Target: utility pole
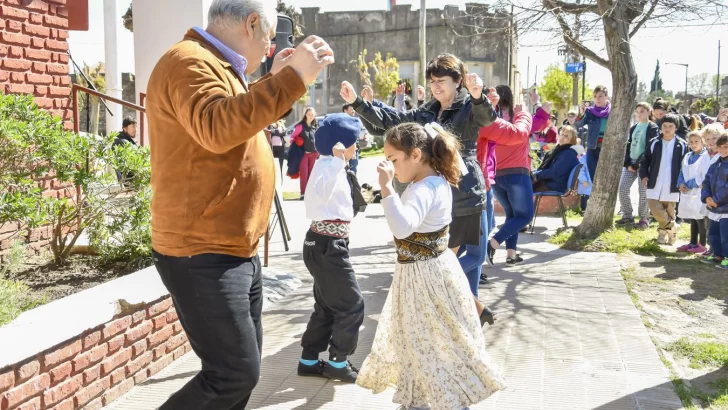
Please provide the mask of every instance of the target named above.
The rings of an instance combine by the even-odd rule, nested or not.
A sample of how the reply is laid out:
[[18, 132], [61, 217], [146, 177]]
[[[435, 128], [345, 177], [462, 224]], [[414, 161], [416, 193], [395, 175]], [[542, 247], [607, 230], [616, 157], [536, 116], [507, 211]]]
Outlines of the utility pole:
[[687, 113], [689, 108], [687, 105], [688, 101], [688, 76], [689, 64], [685, 63], [665, 63], [668, 65], [677, 65], [685, 67], [685, 86], [684, 99], [683, 97], [684, 102], [683, 104], [685, 109], [685, 113]]
[[426, 88], [426, 67], [427, 63], [426, 56], [426, 45], [427, 47], [426, 38], [426, 0], [421, 0], [420, 7], [420, 32], [419, 34], [420, 52], [419, 56], [420, 60], [420, 71], [419, 75], [421, 84]]
[[530, 82], [530, 55], [528, 58], [527, 69], [527, 73], [526, 80], [525, 84], [528, 89], [530, 89], [530, 85], [527, 83]]
[[719, 39], [718, 44], [718, 66], [717, 73], [716, 90], [716, 94], [715, 96], [717, 104], [716, 105], [716, 111], [715, 115], [719, 114], [721, 102], [720, 92], [721, 82], [720, 60], [721, 56], [721, 43]]
[[[577, 72], [573, 74], [572, 102], [572, 107], [579, 107], [578, 97], [579, 73]], [[579, 43], [580, 35], [580, 16], [577, 14], [575, 18], [575, 30], [576, 36], [575, 40]], [[569, 54], [571, 57], [571, 62], [578, 62], [579, 58], [579, 54], [576, 50], [572, 48]], [[576, 4], [580, 4], [582, 0], [576, 0]]]
[[585, 79], [586, 67], [586, 62], [585, 57], [582, 56], [582, 62], [583, 66], [582, 75], [582, 101], [585, 100], [585, 87], [586, 83]]
[[512, 89], [516, 89], [515, 78], [513, 55], [514, 55], [514, 46], [513, 42], [514, 34], [514, 26], [513, 19], [514, 9], [514, 5], [511, 5], [511, 10], [508, 25], [508, 84]]

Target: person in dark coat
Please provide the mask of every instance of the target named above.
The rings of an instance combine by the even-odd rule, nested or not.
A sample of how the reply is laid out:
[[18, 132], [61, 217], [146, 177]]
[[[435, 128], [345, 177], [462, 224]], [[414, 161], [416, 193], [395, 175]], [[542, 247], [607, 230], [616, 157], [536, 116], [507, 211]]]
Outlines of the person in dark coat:
[[[133, 146], [138, 146], [134, 138], [136, 137], [137, 129], [137, 123], [135, 119], [129, 117], [125, 117], [122, 123], [122, 131], [117, 136], [112, 144], [112, 148], [120, 147], [126, 144], [130, 144]], [[121, 171], [117, 170], [116, 173], [118, 182], [122, 184], [125, 188], [129, 188], [131, 184], [131, 180], [134, 176], [134, 174], [130, 172], [126, 172], [123, 176]]]
[[724, 264], [723, 263], [728, 255], [728, 218], [723, 217], [728, 213], [728, 134], [723, 134], [718, 140], [716, 144], [719, 156], [710, 167], [702, 184], [701, 193], [701, 201], [706, 204], [706, 208], [710, 212], [709, 217], [711, 221], [709, 233], [709, 240], [713, 251], [713, 255], [709, 260], [720, 264], [719, 266], [724, 269], [728, 269], [728, 263]]
[[[434, 98], [418, 108], [403, 112], [378, 108], [357, 95], [355, 89], [347, 82], [342, 83], [342, 96], [346, 102], [352, 105], [362, 118], [378, 128], [386, 130], [402, 123], [415, 122], [423, 125], [436, 122], [457, 136], [462, 146], [461, 153], [467, 170], [457, 188], [453, 187], [453, 221], [450, 227], [450, 237], [449, 248], [456, 249], [463, 245], [478, 245], [480, 240], [480, 219], [485, 203], [485, 186], [482, 170], [476, 158], [476, 146], [480, 128], [489, 125], [497, 119], [497, 115], [483, 92], [482, 80], [475, 73], [467, 74], [462, 62], [456, 57], [450, 54], [442, 54], [429, 62], [427, 69], [427, 77], [430, 82]], [[468, 87], [463, 87], [467, 81]]]
[[[428, 63], [425, 76], [430, 83], [433, 99], [419, 107], [404, 112], [387, 110], [376, 107], [366, 100], [358, 96], [352, 85], [346, 81], [342, 83], [341, 95], [345, 102], [351, 104], [361, 117], [375, 127], [387, 130], [403, 123], [413, 122], [424, 125], [435, 122], [456, 136], [460, 143], [461, 167], [462, 177], [457, 187], [452, 187], [453, 201], [448, 247], [457, 254], [461, 247], [469, 245], [476, 247], [484, 240], [481, 225], [485, 217], [486, 201], [486, 185], [482, 169], [477, 159], [477, 144], [480, 129], [494, 123], [498, 118], [496, 112], [489, 100], [498, 98], [494, 87], [484, 92], [482, 79], [475, 73], [468, 73], [463, 62], [451, 54], [441, 54]], [[493, 323], [493, 313], [475, 298], [476, 307], [482, 323]]]
[[582, 146], [577, 144], [577, 134], [576, 129], [571, 126], [567, 125], [562, 127], [561, 132], [558, 138], [558, 145], [552, 150], [546, 153], [543, 161], [537, 170], [533, 172], [532, 178], [534, 182], [533, 192], [543, 192], [552, 191], [566, 193], [569, 189], [568, 184], [568, 180], [572, 171], [579, 163], [578, 157], [583, 154], [584, 150]]

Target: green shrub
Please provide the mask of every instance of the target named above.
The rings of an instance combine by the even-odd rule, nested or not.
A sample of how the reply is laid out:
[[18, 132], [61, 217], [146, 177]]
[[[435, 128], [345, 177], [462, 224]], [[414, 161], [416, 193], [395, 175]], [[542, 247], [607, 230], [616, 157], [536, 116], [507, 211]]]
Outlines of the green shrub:
[[[100, 137], [88, 134], [80, 135], [64, 130], [62, 121], [39, 109], [31, 96], [1, 95], [0, 100], [0, 147], [0, 159], [13, 158], [8, 161], [0, 160], [0, 205], [0, 224], [9, 221], [19, 221], [24, 227], [31, 228], [46, 225], [52, 225], [51, 248], [57, 265], [65, 262], [78, 238], [86, 229], [106, 223], [117, 226], [143, 226], [142, 222], [131, 223], [125, 215], [121, 224], [106, 216], [114, 206], [123, 206], [123, 198], [138, 196], [134, 192], [148, 190], [150, 178], [149, 152], [146, 148], [127, 146], [113, 147], [114, 136]], [[65, 197], [45, 196], [35, 181], [44, 177], [52, 178], [75, 194], [74, 186], [81, 189], [81, 197]], [[120, 190], [116, 177], [116, 169], [129, 177], [125, 187]], [[133, 218], [146, 218], [148, 223], [148, 212], [143, 215], [138, 210]], [[131, 236], [137, 240], [145, 235], [134, 232]], [[103, 248], [103, 235], [96, 235], [100, 243]], [[149, 194], [139, 194], [144, 198], [149, 198]]]
[[24, 311], [32, 309], [45, 303], [45, 298], [37, 298], [30, 295], [30, 289], [25, 285], [19, 282], [4, 279], [0, 279], [0, 326], [4, 325], [12, 321]]

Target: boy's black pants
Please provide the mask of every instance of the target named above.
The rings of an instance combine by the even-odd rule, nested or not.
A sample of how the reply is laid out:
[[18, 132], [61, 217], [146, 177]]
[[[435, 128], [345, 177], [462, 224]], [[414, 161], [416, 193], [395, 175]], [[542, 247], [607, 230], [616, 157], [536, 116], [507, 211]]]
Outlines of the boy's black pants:
[[314, 279], [314, 309], [301, 342], [303, 349], [302, 360], [318, 360], [319, 353], [329, 350], [331, 360], [339, 362], [344, 361], [355, 352], [358, 340], [359, 329], [364, 319], [364, 303], [349, 256], [349, 239], [326, 236], [309, 230], [304, 243], [303, 258], [307, 268]]

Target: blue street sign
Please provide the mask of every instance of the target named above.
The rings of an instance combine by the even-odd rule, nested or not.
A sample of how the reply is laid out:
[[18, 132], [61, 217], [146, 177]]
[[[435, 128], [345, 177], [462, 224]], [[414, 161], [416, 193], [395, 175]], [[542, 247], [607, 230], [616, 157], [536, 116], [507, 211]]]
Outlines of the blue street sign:
[[583, 71], [584, 67], [584, 66], [583, 62], [573, 62], [569, 63], [566, 63], [566, 65], [565, 69], [566, 73], [578, 73]]

